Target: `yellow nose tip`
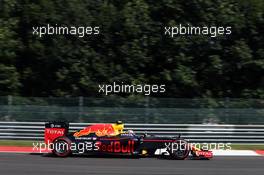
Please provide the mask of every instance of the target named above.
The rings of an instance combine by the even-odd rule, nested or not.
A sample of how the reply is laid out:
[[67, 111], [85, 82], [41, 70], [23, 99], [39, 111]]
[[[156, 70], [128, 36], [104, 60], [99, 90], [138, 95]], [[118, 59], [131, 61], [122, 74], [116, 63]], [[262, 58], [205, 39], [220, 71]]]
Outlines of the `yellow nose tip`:
[[147, 150], [142, 150], [142, 155], [143, 155], [147, 154]]

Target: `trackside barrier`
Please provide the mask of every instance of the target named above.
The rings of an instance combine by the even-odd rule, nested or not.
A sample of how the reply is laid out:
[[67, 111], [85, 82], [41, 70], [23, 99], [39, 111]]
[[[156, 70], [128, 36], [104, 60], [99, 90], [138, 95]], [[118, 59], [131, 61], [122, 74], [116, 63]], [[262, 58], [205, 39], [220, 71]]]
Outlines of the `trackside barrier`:
[[[264, 143], [264, 125], [229, 125], [207, 124], [144, 124], [127, 123], [125, 126], [125, 130], [134, 130], [135, 133], [139, 134], [143, 134], [145, 133], [153, 135], [166, 136], [173, 136], [177, 137], [180, 133], [183, 138], [188, 139], [193, 142], [219, 142], [242, 143]], [[0, 139], [5, 140], [11, 139], [22, 140], [44, 140], [44, 122], [0, 122]], [[70, 132], [73, 132], [82, 129], [88, 125], [90, 125], [93, 123], [70, 123]]]

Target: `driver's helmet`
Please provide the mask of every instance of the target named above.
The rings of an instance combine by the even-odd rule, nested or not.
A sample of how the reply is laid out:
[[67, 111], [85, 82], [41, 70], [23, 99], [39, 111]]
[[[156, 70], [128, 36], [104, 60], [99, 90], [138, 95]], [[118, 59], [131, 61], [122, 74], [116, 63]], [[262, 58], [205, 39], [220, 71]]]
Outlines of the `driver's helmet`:
[[134, 134], [134, 131], [132, 130], [128, 130], [127, 133], [130, 134]]

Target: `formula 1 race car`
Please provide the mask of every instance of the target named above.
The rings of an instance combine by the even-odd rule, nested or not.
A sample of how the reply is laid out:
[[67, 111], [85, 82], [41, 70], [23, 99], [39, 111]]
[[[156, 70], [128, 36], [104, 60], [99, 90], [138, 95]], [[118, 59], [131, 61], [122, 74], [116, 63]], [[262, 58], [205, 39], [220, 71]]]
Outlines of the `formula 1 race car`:
[[52, 151], [53, 154], [60, 157], [66, 157], [72, 154], [99, 155], [107, 155], [116, 156], [125, 155], [133, 157], [152, 157], [161, 156], [165, 158], [175, 159], [179, 159], [181, 160], [186, 158], [190, 155], [192, 158], [199, 159], [209, 159], [213, 156], [211, 151], [198, 149], [192, 146], [185, 140], [179, 136], [175, 137], [167, 137], [155, 136], [146, 134], [142, 135], [137, 135], [131, 130], [124, 132], [124, 124], [119, 121], [114, 124], [97, 124], [91, 125], [79, 131], [75, 132], [69, 133], [69, 124], [65, 122], [49, 122], [45, 123], [45, 142]]

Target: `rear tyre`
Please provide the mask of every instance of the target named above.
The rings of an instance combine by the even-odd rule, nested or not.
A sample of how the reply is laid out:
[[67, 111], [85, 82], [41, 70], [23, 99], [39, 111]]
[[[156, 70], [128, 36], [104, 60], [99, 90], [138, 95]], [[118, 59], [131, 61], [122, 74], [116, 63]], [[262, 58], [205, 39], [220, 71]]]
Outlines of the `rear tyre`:
[[179, 140], [177, 141], [172, 143], [172, 144], [169, 150], [168, 151], [170, 155], [171, 158], [174, 159], [179, 160], [183, 160], [187, 158], [189, 154], [190, 151], [189, 146], [187, 141], [183, 140]]
[[55, 140], [53, 143], [53, 151], [52, 149], [53, 154], [59, 157], [66, 157], [71, 155], [72, 153], [70, 147], [71, 147], [71, 143], [70, 139], [69, 139], [66, 137], [60, 137], [56, 139]]

